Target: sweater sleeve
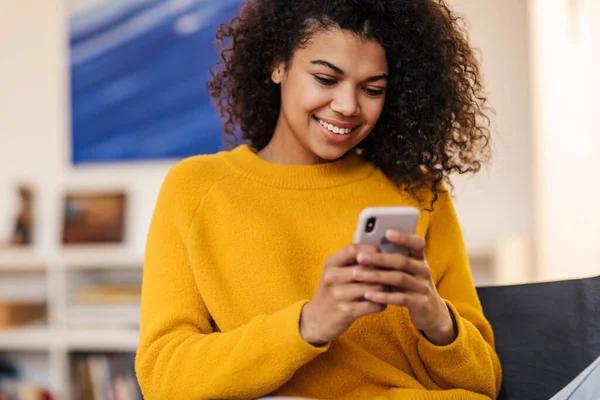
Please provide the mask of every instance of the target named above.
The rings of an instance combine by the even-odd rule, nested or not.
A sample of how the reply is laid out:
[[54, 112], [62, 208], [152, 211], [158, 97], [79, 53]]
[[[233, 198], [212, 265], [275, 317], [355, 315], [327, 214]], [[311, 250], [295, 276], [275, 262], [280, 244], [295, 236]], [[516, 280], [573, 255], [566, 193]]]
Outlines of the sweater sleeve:
[[495, 349], [493, 330], [485, 317], [472, 279], [466, 250], [462, 234], [453, 204], [448, 193], [442, 192], [435, 206], [427, 236], [427, 257], [432, 270], [441, 271], [436, 283], [439, 294], [446, 302], [456, 322], [458, 336], [454, 342], [446, 346], [436, 346], [415, 329], [415, 333], [418, 337], [417, 350], [431, 377], [441, 389], [463, 389], [488, 396], [494, 400], [499, 394], [501, 380], [501, 368]]
[[186, 247], [186, 239], [190, 224], [203, 193], [189, 188], [194, 186], [182, 167], [178, 165], [170, 171], [162, 186], [150, 226], [147, 242], [143, 276], [140, 333], [140, 343], [136, 356], [136, 373], [145, 399], [244, 399], [261, 397], [276, 390], [292, 377], [296, 370], [329, 348], [317, 348], [304, 341], [299, 333], [299, 322], [303, 301], [291, 305], [273, 314], [256, 316], [245, 325], [227, 332], [214, 332], [211, 326], [211, 317], [196, 284]]

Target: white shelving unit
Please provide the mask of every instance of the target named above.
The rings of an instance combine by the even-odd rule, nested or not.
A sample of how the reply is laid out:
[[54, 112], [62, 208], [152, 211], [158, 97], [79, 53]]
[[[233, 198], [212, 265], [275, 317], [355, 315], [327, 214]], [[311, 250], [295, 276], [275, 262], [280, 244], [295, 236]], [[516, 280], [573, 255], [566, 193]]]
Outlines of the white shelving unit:
[[[121, 248], [109, 246], [88, 246], [69, 248], [56, 257], [47, 258], [39, 257], [28, 251], [0, 250], [0, 280], [3, 274], [20, 273], [45, 274], [49, 312], [49, 322], [47, 327], [37, 327], [6, 329], [0, 329], [0, 353], [10, 353], [12, 359], [19, 358], [18, 354], [23, 354], [24, 359], [31, 354], [45, 354], [48, 362], [43, 364], [49, 369], [43, 372], [47, 377], [49, 388], [59, 400], [73, 400], [69, 392], [70, 386], [69, 356], [74, 352], [134, 353], [138, 345], [138, 329], [81, 329], [69, 328], [66, 320], [68, 305], [68, 288], [70, 279], [77, 274], [93, 272], [121, 272], [129, 274], [142, 274], [143, 259], [127, 253]], [[487, 251], [471, 251], [470, 255], [473, 272], [477, 284], [487, 283], [493, 279], [494, 253]]]
[[41, 257], [37, 256], [28, 249], [14, 248], [0, 248], [0, 272], [42, 272], [46, 270], [47, 262]]
[[46, 328], [30, 327], [32, 328], [11, 328], [0, 330], [0, 351], [48, 351], [52, 348], [57, 336], [55, 333]]
[[27, 250], [0, 249], [0, 280], [2, 275], [26, 273], [45, 275], [48, 311], [48, 325], [17, 328], [0, 328], [0, 353], [10, 353], [12, 360], [16, 359], [18, 368], [19, 353], [25, 356], [33, 353], [44, 354], [48, 356], [47, 371], [43, 371], [48, 380], [49, 390], [60, 400], [71, 400], [70, 385], [69, 357], [72, 352], [134, 353], [138, 344], [138, 329], [79, 329], [71, 328], [67, 325], [68, 293], [68, 283], [74, 274], [93, 271], [126, 271], [130, 274], [142, 274], [143, 259], [129, 254], [120, 247], [106, 246], [87, 246], [65, 249], [60, 255], [53, 257], [40, 257]]

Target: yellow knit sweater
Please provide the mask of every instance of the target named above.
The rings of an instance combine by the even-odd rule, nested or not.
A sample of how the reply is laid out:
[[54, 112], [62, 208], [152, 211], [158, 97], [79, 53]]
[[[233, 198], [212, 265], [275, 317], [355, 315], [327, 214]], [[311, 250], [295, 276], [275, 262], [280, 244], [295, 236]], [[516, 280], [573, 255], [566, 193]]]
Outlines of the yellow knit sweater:
[[175, 165], [164, 181], [150, 227], [144, 268], [140, 344], [136, 358], [137, 375], [146, 400], [252, 399], [271, 394], [326, 399], [495, 399], [500, 385], [500, 369], [491, 328], [485, 318], [473, 284], [460, 228], [449, 195], [442, 194], [432, 213], [422, 211], [417, 233], [427, 238], [427, 256], [435, 284], [457, 319], [458, 337], [450, 346], [434, 346], [411, 324], [406, 308], [390, 306], [384, 312], [359, 319], [340, 338], [320, 349], [305, 342], [298, 331], [301, 307], [313, 297], [325, 258], [350, 243], [360, 210], [368, 206], [423, 205], [397, 190], [380, 171], [354, 153], [333, 163], [307, 166], [276, 165], [263, 160], [245, 145], [231, 151], [190, 158]]

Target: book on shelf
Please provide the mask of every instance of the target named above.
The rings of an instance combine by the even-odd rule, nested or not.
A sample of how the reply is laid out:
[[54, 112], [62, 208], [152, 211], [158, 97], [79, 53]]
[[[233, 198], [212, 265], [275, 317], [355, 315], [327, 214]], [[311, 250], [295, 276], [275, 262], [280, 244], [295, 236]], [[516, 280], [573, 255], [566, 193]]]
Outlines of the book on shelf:
[[102, 304], [79, 304], [78, 303], [67, 306], [66, 317], [67, 325], [71, 328], [104, 328], [108, 327], [119, 328], [139, 328], [140, 312], [140, 308], [139, 304], [106, 305]]
[[140, 302], [141, 293], [141, 289], [140, 285], [108, 284], [86, 284], [79, 288], [75, 294], [76, 301], [82, 304], [122, 304], [131, 303], [135, 304]]
[[71, 328], [103, 328], [107, 327], [139, 329], [140, 309], [140, 286], [127, 284], [105, 284], [85, 284], [74, 290], [66, 310], [66, 323]]
[[75, 354], [71, 356], [71, 397], [75, 400], [141, 400], [142, 396], [134, 373], [134, 354], [103, 354], [97, 353], [95, 354]]

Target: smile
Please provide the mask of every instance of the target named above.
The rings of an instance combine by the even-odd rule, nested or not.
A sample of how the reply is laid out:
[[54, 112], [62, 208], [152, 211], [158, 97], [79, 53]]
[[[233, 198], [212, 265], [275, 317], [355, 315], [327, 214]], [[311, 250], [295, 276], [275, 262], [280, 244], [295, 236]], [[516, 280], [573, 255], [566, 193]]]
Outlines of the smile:
[[315, 119], [321, 126], [330, 131], [336, 134], [341, 135], [345, 135], [350, 133], [354, 128], [344, 128], [333, 125], [315, 117]]

